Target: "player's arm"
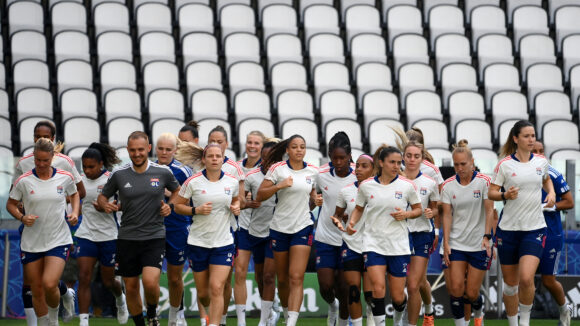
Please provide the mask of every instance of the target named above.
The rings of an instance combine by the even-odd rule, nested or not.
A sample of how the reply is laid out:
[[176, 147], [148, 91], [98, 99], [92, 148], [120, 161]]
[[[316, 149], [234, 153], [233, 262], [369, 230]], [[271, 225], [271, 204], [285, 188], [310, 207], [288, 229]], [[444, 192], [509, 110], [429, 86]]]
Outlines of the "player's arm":
[[555, 203], [556, 209], [557, 210], [568, 210], [574, 208], [574, 200], [571, 192], [569, 191], [561, 195], [561, 200]]
[[244, 190], [245, 190], [245, 182], [244, 180], [240, 180], [239, 183], [239, 188], [240, 190], [238, 194], [238, 200], [240, 209], [246, 208], [246, 194]]
[[78, 217], [80, 214], [80, 196], [78, 191], [71, 195], [70, 196], [70, 202], [72, 209], [72, 210], [71, 214], [67, 216], [67, 219], [70, 225], [75, 226], [78, 222]]
[[543, 188], [546, 192], [547, 193], [546, 197], [544, 201], [546, 203], [546, 207], [552, 207], [555, 203], [555, 192], [552, 180], [547, 174], [546, 176], [543, 180]]
[[[83, 199], [86, 195], [86, 190], [82, 181], [81, 181], [76, 184], [77, 190], [78, 196], [79, 194], [79, 199]], [[71, 202], [72, 204], [72, 200], [71, 198]]]
[[351, 217], [349, 223], [348, 223], [346, 232], [351, 235], [355, 233], [356, 231], [353, 227], [360, 221], [363, 212], [365, 208], [358, 205], [356, 205], [351, 214]]
[[259, 187], [256, 200], [261, 202], [266, 200], [273, 196], [279, 189], [283, 189], [279, 186], [282, 184], [274, 184], [272, 181], [268, 180], [264, 180]]

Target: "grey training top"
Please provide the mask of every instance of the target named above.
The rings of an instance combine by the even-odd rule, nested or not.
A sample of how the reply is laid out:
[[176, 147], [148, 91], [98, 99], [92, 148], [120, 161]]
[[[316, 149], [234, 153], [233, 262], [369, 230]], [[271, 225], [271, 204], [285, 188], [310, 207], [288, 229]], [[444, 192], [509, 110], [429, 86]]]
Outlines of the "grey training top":
[[122, 219], [118, 235], [118, 239], [129, 240], [141, 240], [160, 239], [165, 238], [164, 218], [160, 214], [161, 202], [164, 201], [164, 191], [167, 189], [173, 192], [180, 186], [170, 169], [166, 166], [161, 165], [148, 161], [148, 165], [147, 170], [143, 173], [138, 173], [134, 171], [132, 163], [129, 163], [114, 169], [103, 189], [102, 194], [108, 198], [112, 197], [117, 191], [122, 207]]

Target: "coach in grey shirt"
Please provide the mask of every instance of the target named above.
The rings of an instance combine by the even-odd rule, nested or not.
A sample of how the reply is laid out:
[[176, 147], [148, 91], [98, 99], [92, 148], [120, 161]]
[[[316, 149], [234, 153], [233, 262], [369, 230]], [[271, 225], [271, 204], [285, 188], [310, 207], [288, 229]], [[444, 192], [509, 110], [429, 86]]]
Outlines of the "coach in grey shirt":
[[[116, 260], [116, 273], [124, 278], [128, 309], [134, 321], [136, 326], [145, 326], [145, 321], [142, 314], [139, 275], [142, 275], [142, 279], [147, 307], [147, 313], [148, 325], [156, 326], [160, 324], [156, 312], [160, 294], [159, 282], [162, 264], [165, 252], [165, 235], [164, 218], [170, 214], [173, 208], [171, 202], [177, 195], [180, 187], [178, 182], [169, 168], [149, 161], [148, 157], [151, 147], [147, 134], [137, 131], [128, 136], [127, 149], [132, 162], [113, 170], [98, 199], [98, 207], [108, 213], [121, 209], [123, 213], [117, 241]], [[107, 200], [118, 192], [122, 209], [115, 202], [111, 203]], [[166, 188], [172, 193], [169, 204], [164, 202]]]

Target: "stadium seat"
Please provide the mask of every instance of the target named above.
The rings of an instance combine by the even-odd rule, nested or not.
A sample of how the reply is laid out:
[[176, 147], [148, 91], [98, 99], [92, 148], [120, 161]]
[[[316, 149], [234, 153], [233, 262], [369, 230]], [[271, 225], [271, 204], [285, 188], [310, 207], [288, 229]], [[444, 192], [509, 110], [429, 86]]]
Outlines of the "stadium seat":
[[486, 107], [490, 109], [492, 98], [497, 92], [509, 90], [520, 92], [521, 89], [518, 69], [511, 64], [499, 63], [488, 65], [484, 71], [484, 84]]
[[179, 13], [180, 9], [190, 4], [200, 4], [208, 6], [210, 5], [210, 0], [175, 0], [175, 13], [175, 17], [177, 17]]
[[149, 123], [150, 128], [155, 122], [164, 118], [172, 118], [184, 120], [184, 114], [185, 102], [183, 96], [179, 91], [168, 89], [161, 89], [151, 92], [148, 99]]
[[314, 5], [324, 5], [333, 6], [334, 4], [334, 0], [303, 0], [299, 1], [299, 9], [300, 21], [303, 22], [306, 8], [307, 8]]
[[134, 131], [144, 131], [143, 123], [139, 119], [122, 117], [111, 120], [108, 124], [106, 129], [108, 133], [108, 142], [110, 146], [117, 148], [125, 146], [127, 141], [128, 136]]
[[184, 36], [181, 43], [183, 62], [183, 66], [186, 67], [190, 64], [196, 61], [208, 61], [218, 63], [218, 46], [217, 41], [213, 35], [205, 32], [193, 32], [195, 33], [190, 33]]
[[541, 7], [542, 5], [542, 0], [506, 0], [506, 14], [508, 18], [508, 24], [512, 24], [513, 20], [514, 12], [517, 8], [524, 6], [532, 6]]
[[350, 45], [353, 38], [357, 35], [365, 33], [381, 35], [381, 30], [380, 13], [374, 6], [366, 5], [354, 5], [354, 2], [360, 1], [347, 0], [348, 2], [353, 4], [349, 6], [346, 12], [345, 26], [346, 28], [346, 42], [350, 50]]
[[390, 146], [396, 146], [396, 142], [400, 137], [394, 132], [392, 128], [398, 128], [404, 130], [402, 123], [396, 120], [386, 119], [380, 119], [372, 122], [369, 126], [368, 132], [368, 136], [370, 148], [371, 153], [374, 153], [382, 144], [386, 144]]
[[317, 65], [321, 63], [334, 62], [343, 64], [345, 63], [344, 46], [342, 39], [336, 35], [326, 33], [322, 33], [312, 36], [309, 40], [310, 73], [312, 73]]
[[441, 100], [437, 93], [430, 91], [413, 91], [406, 98], [406, 106], [407, 124], [409, 128], [417, 121], [425, 119], [430, 119], [443, 120]]
[[429, 14], [430, 16], [430, 11], [435, 7], [441, 5], [458, 6], [458, 0], [423, 0], [423, 14], [425, 21], [425, 23], [430, 23], [430, 19]]
[[454, 139], [456, 140], [466, 139], [468, 143], [471, 148], [481, 148], [492, 149], [492, 134], [491, 129], [489, 125], [486, 121], [482, 120], [469, 119], [458, 122], [455, 128]]
[[185, 5], [179, 9], [178, 18], [180, 40], [186, 35], [193, 32], [203, 32], [213, 34], [214, 32], [214, 17], [212, 9], [207, 5], [194, 3]]
[[483, 173], [487, 175], [493, 175], [493, 172], [496, 166], [498, 161], [498, 157], [497, 153], [492, 150], [483, 148], [473, 148], [472, 153], [474, 160], [475, 166]]
[[392, 91], [393, 87], [391, 81], [391, 73], [390, 69], [386, 64], [369, 62], [359, 66], [356, 72], [356, 79], [358, 102], [358, 106], [362, 108], [363, 99], [364, 95], [369, 92], [375, 90], [379, 90]]
[[548, 35], [549, 31], [546, 11], [543, 8], [534, 6], [520, 6], [514, 11], [513, 18], [513, 38], [516, 52], [519, 52], [520, 40], [525, 36], [531, 34], [539, 34]]
[[272, 4], [260, 11], [262, 19], [263, 39], [265, 44], [270, 36], [277, 34], [285, 34], [298, 35], [298, 20], [296, 12], [291, 5], [279, 4]]
[[95, 29], [95, 36], [98, 36], [103, 33], [111, 31], [122, 32], [128, 34], [130, 33], [129, 16], [128, 8], [123, 4], [112, 2], [103, 2], [95, 7], [93, 13], [93, 18]]
[[118, 88], [124, 88], [133, 90], [137, 90], [136, 75], [135, 68], [131, 63], [118, 60], [112, 60], [103, 64], [100, 70], [101, 94], [101, 98], [103, 99], [108, 91]]
[[89, 90], [81, 89], [70, 89], [62, 94], [60, 101], [60, 108], [63, 122], [71, 118], [82, 117], [88, 117], [97, 120], [98, 116], [98, 103], [96, 94]]
[[47, 64], [38, 60], [23, 60], [15, 63], [13, 70], [14, 92], [15, 93], [24, 88], [29, 87], [38, 87], [46, 89], [49, 89], [49, 72]]
[[225, 94], [218, 90], [206, 89], [195, 91], [190, 98], [190, 102], [193, 118], [197, 121], [210, 118], [216, 118], [224, 120], [228, 120], [228, 107], [227, 98]]
[[580, 149], [578, 126], [569, 120], [553, 120], [543, 124], [542, 131], [543, 136], [542, 139], [544, 144], [546, 157], [550, 157], [552, 152], [562, 149], [571, 149], [576, 150]]
[[244, 32], [246, 33], [255, 34], [256, 30], [255, 23], [255, 16], [253, 10], [250, 6], [242, 4], [228, 4], [219, 11], [222, 42], [232, 33]]
[[484, 5], [475, 8], [471, 13], [471, 37], [473, 49], [475, 52], [477, 49], [477, 45], [480, 37], [489, 34], [493, 34], [506, 35], [507, 33], [505, 13], [499, 6], [491, 5]]
[[486, 115], [485, 114], [484, 100], [482, 96], [475, 91], [460, 91], [453, 94], [449, 97], [449, 127], [452, 132], [455, 131], [455, 126], [461, 121], [467, 119], [472, 119], [485, 120]]
[[157, 62], [151, 62], [144, 66], [143, 71], [144, 99], [146, 100], [151, 92], [156, 89], [165, 88], [179, 90], [179, 74], [177, 66], [170, 62], [155, 61]]
[[133, 61], [133, 48], [131, 36], [122, 32], [107, 32], [100, 34], [97, 38], [97, 48], [98, 64], [100, 68], [105, 62], [112, 60], [121, 60], [129, 62], [129, 63]]
[[499, 135], [499, 127], [501, 123], [507, 120], [529, 120], [528, 109], [528, 104], [525, 95], [517, 91], [501, 91], [494, 95], [491, 102], [491, 106], [493, 121], [493, 129], [495, 134]]
[[330, 90], [337, 90], [350, 91], [349, 79], [349, 75], [347, 67], [338, 63], [322, 63], [314, 68], [314, 89], [315, 103], [317, 108], [320, 107], [320, 98], [323, 93]]
[[257, 0], [257, 9], [260, 22], [262, 21], [263, 12], [266, 7], [272, 5], [282, 5], [293, 6], [293, 0]]
[[0, 117], [3, 118], [10, 118], [9, 105], [10, 107], [9, 101], [10, 103], [9, 97], [7, 93], [4, 89], [0, 89]]
[[222, 82], [222, 75], [220, 67], [216, 63], [204, 61], [199, 61], [191, 64], [186, 68], [186, 81], [188, 98], [191, 98], [193, 93], [201, 89], [211, 89], [220, 91], [223, 89]]
[[414, 122], [413, 127], [419, 128], [422, 132], [424, 137], [424, 145], [428, 148], [449, 148], [448, 133], [448, 129], [446, 124], [439, 120], [425, 119]]
[[338, 118], [328, 121], [325, 126], [325, 143], [328, 144], [330, 140], [337, 132], [342, 131], [346, 132], [350, 140], [351, 148], [362, 149], [363, 145], [361, 127], [355, 120]]
[[349, 91], [331, 90], [322, 94], [320, 101], [320, 106], [321, 126], [325, 126], [328, 121], [338, 118], [346, 118], [354, 120], [357, 118], [356, 111], [356, 104], [354, 96]]
[[81, 3], [69, 1], [65, 1], [54, 4], [51, 8], [52, 33], [53, 37], [62, 31], [77, 31], [86, 34], [87, 32], [87, 19], [85, 6]]
[[477, 47], [478, 67], [479, 79], [482, 83], [484, 79], [484, 71], [489, 65], [497, 63], [504, 63], [512, 65], [514, 64], [514, 60], [512, 42], [507, 36], [495, 34], [488, 34], [479, 38]]
[[233, 102], [236, 94], [240, 91], [249, 89], [265, 91], [264, 72], [260, 64], [249, 62], [238, 62], [230, 67], [228, 74], [228, 77], [230, 89], [230, 102]]
[[361, 64], [370, 62], [387, 64], [387, 51], [386, 44], [382, 36], [374, 34], [359, 34], [353, 38], [350, 44], [351, 63], [353, 74]]
[[[355, 6], [360, 5], [364, 5], [370, 7], [375, 7], [375, 0], [339, 0], [341, 12], [342, 22], [346, 22], [348, 19], [348, 9]], [[379, 20], [380, 22], [380, 18], [379, 16]]]
[[565, 78], [565, 82], [570, 82], [570, 74], [572, 67], [580, 63], [580, 33], [575, 35], [571, 35], [565, 38], [563, 42], [562, 48], [563, 66]]
[[[456, 91], [471, 91], [476, 92], [478, 91], [477, 80], [477, 74], [475, 70], [471, 65], [460, 63], [453, 63], [445, 66], [442, 71], [441, 84], [441, 91], [443, 103], [443, 108], [446, 109], [449, 107], [449, 99]], [[482, 99], [482, 106], [483, 104], [483, 97]]]
[[218, 18], [218, 20], [221, 15], [221, 12], [225, 6], [232, 4], [239, 4], [249, 6], [251, 6], [251, 0], [216, 0], [215, 9], [216, 7], [216, 13]]
[[543, 63], [556, 64], [556, 54], [553, 40], [548, 35], [532, 34], [522, 38], [520, 42], [520, 68], [522, 75], [522, 79], [525, 83], [525, 73], [530, 66], [537, 63]]
[[137, 8], [143, 4], [151, 3], [155, 3], [162, 4], [168, 6], [169, 4], [169, 0], [134, 0], [132, 1], [133, 7], [133, 11], [134, 13], [139, 9]]
[[409, 63], [402, 66], [399, 70], [399, 99], [404, 110], [406, 96], [411, 92], [417, 90], [422, 90], [435, 91], [435, 83], [433, 71], [429, 65], [420, 63]]
[[104, 104], [105, 120], [106, 124], [119, 117], [130, 117], [141, 120], [141, 99], [139, 95], [136, 91], [125, 89], [115, 89], [110, 91], [106, 94]]
[[90, 45], [88, 36], [84, 33], [73, 31], [64, 31], [59, 33], [55, 36], [54, 43], [55, 63], [56, 65], [65, 60], [72, 59], [76, 59], [88, 62], [90, 62], [91, 57], [90, 52]]
[[44, 33], [44, 13], [41, 4], [33, 1], [17, 1], [7, 6], [8, 12], [9, 31], [9, 35], [12, 35], [16, 32], [24, 30], [29, 30]]
[[12, 56], [12, 63], [14, 64], [21, 60], [31, 59], [46, 62], [47, 60], [47, 43], [43, 33], [30, 30], [25, 30], [14, 33], [10, 39]]
[[93, 89], [93, 74], [91, 65], [85, 61], [75, 60], [65, 60], [56, 67], [57, 72], [58, 92], [59, 97], [66, 90], [74, 88], [81, 88], [91, 90]]
[[[306, 163], [319, 167], [317, 166], [323, 165], [322, 164], [324, 160], [324, 155], [316, 148], [307, 147], [305, 155], [303, 159]], [[311, 145], [308, 142], [307, 145]]]
[[35, 116], [44, 117], [50, 120], [53, 120], [53, 96], [48, 90], [40, 88], [25, 88], [17, 93], [15, 101], [18, 119], [16, 123], [19, 123], [26, 118]]
[[388, 11], [386, 21], [387, 25], [389, 45], [392, 49], [393, 43], [396, 37], [403, 34], [413, 34], [422, 35], [423, 31], [421, 13], [417, 7], [405, 5], [391, 7]]
[[579, 161], [580, 159], [580, 151], [576, 150], [560, 149], [562, 150], [557, 150], [552, 152], [550, 158], [552, 161], [565, 160], [570, 160]]
[[570, 105], [570, 98], [565, 93], [554, 91], [546, 91], [538, 94], [535, 98], [535, 113], [537, 130], [536, 131], [536, 137], [542, 140], [542, 134], [543, 126], [548, 120], [561, 119], [571, 121], [572, 117]]
[[548, 0], [548, 4], [550, 23], [552, 25], [554, 25], [556, 11], [560, 8], [565, 6], [569, 6], [578, 5], [578, 1], [574, 0]]
[[447, 165], [452, 164], [452, 153], [446, 148], [427, 148], [427, 149], [429, 153], [433, 158], [437, 166]]
[[[483, 6], [493, 6], [500, 7], [500, 0], [464, 0], [464, 9], [466, 22], [468, 25], [473, 24], [472, 22], [473, 10], [478, 7]], [[505, 16], [505, 12], [503, 15]], [[505, 18], [504, 20], [505, 23]]]
[[265, 92], [256, 90], [244, 90], [246, 91], [241, 91], [235, 96], [233, 105], [234, 109], [235, 119], [238, 124], [242, 121], [251, 118], [258, 118], [271, 120], [271, 116], [270, 97]]
[[238, 123], [237, 132], [238, 136], [239, 148], [241, 149], [245, 149], [247, 138], [241, 135], [246, 135], [255, 130], [259, 130], [264, 134], [270, 136], [275, 135], [275, 129], [273, 124], [270, 119], [254, 118], [248, 118]]
[[151, 128], [151, 142], [154, 148], [156, 148], [157, 142], [160, 136], [164, 133], [169, 133], [176, 134], [183, 126], [183, 119], [167, 118], [159, 119], [152, 123]]
[[275, 104], [279, 95], [286, 90], [297, 90], [306, 91], [308, 90], [307, 79], [307, 73], [305, 67], [300, 64], [292, 62], [281, 62], [275, 65], [274, 65], [271, 72], [272, 98]]
[[400, 120], [399, 109], [399, 101], [396, 95], [387, 91], [372, 91], [365, 94], [363, 98], [362, 111], [364, 119], [364, 129], [368, 130], [370, 123], [381, 118], [386, 118], [396, 120]]
[[417, 0], [381, 0], [381, 3], [383, 22], [387, 22], [387, 18], [388, 12], [392, 7], [400, 5], [407, 5], [415, 7], [417, 7]]
[[539, 63], [528, 68], [527, 73], [527, 81], [528, 101], [533, 111], [533, 107], [535, 96], [541, 92], [550, 90], [563, 92], [564, 90], [562, 83], [562, 74], [559, 67], [551, 64]]
[[326, 5], [313, 5], [305, 7], [304, 14], [304, 40], [306, 45], [308, 46], [310, 38], [315, 34], [324, 33], [328, 33], [338, 35], [340, 31], [338, 13], [332, 6]]
[[173, 38], [171, 35], [163, 32], [149, 32], [142, 35], [139, 39], [139, 43], [141, 63], [141, 70], [148, 62], [159, 61], [175, 62], [175, 46]]
[[429, 22], [430, 40], [431, 48], [434, 48], [437, 38], [442, 35], [451, 33], [463, 35], [465, 34], [463, 13], [458, 7], [450, 5], [439, 5], [432, 8], [429, 12]]
[[442, 69], [448, 64], [455, 63], [462, 63], [470, 65], [471, 64], [470, 45], [469, 40], [464, 36], [456, 34], [445, 34], [437, 38], [435, 45], [435, 53], [437, 70], [438, 80], [441, 80]]
[[314, 121], [309, 119], [304, 119], [297, 118], [293, 119], [290, 119], [284, 122], [281, 127], [281, 138], [286, 139], [295, 134], [300, 134], [305, 140], [307, 146], [314, 148], [319, 148], [320, 144], [318, 138], [318, 125]]
[[147, 2], [138, 6], [136, 10], [137, 37], [141, 37], [145, 33], [153, 31], [159, 32], [172, 33], [172, 25], [171, 12], [168, 6], [161, 3]]
[[77, 117], [66, 120], [63, 124], [64, 134], [64, 141], [68, 151], [69, 150], [78, 147], [87, 147], [94, 142], [100, 142], [100, 125], [96, 119], [85, 117]]
[[519, 119], [513, 119], [509, 120], [506, 120], [499, 124], [499, 131], [497, 137], [497, 141], [500, 147], [504, 145], [506, 141], [511, 129]]
[[[9, 123], [6, 124], [7, 120], [0, 119], [0, 131], [1, 137], [0, 143], [6, 143], [9, 145], [0, 145], [0, 172], [3, 172], [11, 176], [14, 170], [14, 156], [13, 152], [11, 148], [11, 143], [12, 131]], [[7, 180], [7, 183], [3, 184], [11, 184], [11, 180]]]
[[226, 130], [228, 143], [228, 148], [232, 148], [233, 144], [232, 137], [232, 131], [229, 123], [226, 120], [211, 118], [209, 119], [198, 120], [199, 126], [199, 146], [206, 146], [208, 141], [209, 132], [214, 128], [219, 125], [223, 127]]
[[287, 90], [278, 94], [277, 100], [278, 122], [281, 129], [285, 122], [294, 119], [304, 119], [314, 121], [314, 114], [312, 97], [308, 92], [300, 90]]
[[580, 2], [576, 2], [576, 6], [568, 6], [562, 7], [556, 11], [555, 23], [555, 27], [556, 33], [555, 39], [557, 46], [558, 51], [561, 51], [562, 47], [562, 43], [565, 38], [570, 35], [574, 34], [578, 34], [580, 30], [580, 20], [577, 18], [580, 17]]
[[576, 65], [571, 69], [570, 74], [570, 88], [571, 100], [573, 107], [574, 112], [578, 110], [580, 105], [580, 65]]
[[393, 52], [395, 79], [398, 80], [399, 72], [400, 67], [407, 63], [420, 63], [429, 64], [429, 53], [427, 40], [422, 35], [408, 34], [403, 34], [394, 39], [393, 46]]
[[302, 65], [303, 60], [302, 53], [302, 45], [300, 40], [297, 36], [288, 34], [277, 34], [270, 36], [266, 42], [266, 49], [268, 66], [268, 70], [271, 71], [273, 66], [278, 63], [286, 61], [294, 62]]
[[225, 45], [224, 47], [226, 63], [226, 70], [235, 63], [244, 61], [251, 62], [260, 63], [260, 43], [257, 37], [252, 34], [244, 32], [230, 34], [225, 40]]

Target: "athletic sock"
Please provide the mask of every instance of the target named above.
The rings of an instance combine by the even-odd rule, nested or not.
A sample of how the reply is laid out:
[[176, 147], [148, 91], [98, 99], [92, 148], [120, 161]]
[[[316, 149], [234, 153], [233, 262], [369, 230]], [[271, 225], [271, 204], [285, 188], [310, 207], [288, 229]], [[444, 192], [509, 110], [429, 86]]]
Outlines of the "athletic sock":
[[508, 321], [508, 325], [511, 326], [518, 326], [518, 315], [513, 315], [515, 316], [507, 316]]
[[400, 304], [393, 304], [394, 311], [393, 314], [393, 321], [394, 325], [399, 325], [401, 322], [403, 318], [405, 309], [406, 307], [407, 299], [405, 298], [404, 302]]
[[465, 315], [464, 308], [464, 302], [462, 298], [458, 297], [450, 296], [450, 301], [451, 309], [454, 320], [460, 320], [458, 319], [464, 320]]
[[432, 303], [430, 304], [425, 304], [424, 307], [424, 313], [425, 315], [429, 315], [433, 314], [433, 307]]
[[474, 314], [474, 318], [481, 318], [483, 315], [483, 300], [481, 295], [479, 295], [477, 299], [473, 302], [471, 302], [472, 309]]
[[236, 307], [237, 323], [238, 326], [245, 325], [246, 325], [246, 310], [246, 305], [244, 304], [236, 304], [235, 307]]
[[287, 326], [295, 326], [297, 322], [299, 316], [299, 312], [293, 311], [288, 311], [288, 319], [286, 325]]
[[168, 320], [169, 322], [174, 321], [176, 321], [177, 317], [177, 314], [179, 310], [179, 307], [174, 307], [170, 305], [169, 309], [169, 313]]
[[373, 319], [375, 323], [375, 326], [384, 326], [385, 324], [385, 318], [386, 314], [385, 309], [384, 298], [372, 298], [371, 306], [372, 308], [373, 315]]
[[37, 326], [48, 326], [49, 324], [49, 318], [48, 314], [46, 315], [40, 316], [37, 318], [38, 322]]
[[27, 326], [36, 326], [39, 322], [35, 313], [34, 308], [25, 308], [24, 310], [26, 318]]
[[48, 306], [48, 311], [49, 323], [59, 322], [58, 321], [59, 304], [57, 307], [52, 307]]
[[147, 304], [147, 318], [153, 318], [157, 317], [157, 304]]
[[464, 318], [459, 318], [461, 319], [454, 319], [454, 325], [457, 326], [465, 326], [466, 324], [466, 322]]
[[288, 307], [283, 307], [283, 314], [286, 322], [287, 321], [288, 321], [289, 316], [288, 313]]
[[260, 325], [266, 325], [268, 321], [273, 304], [273, 301], [266, 301], [262, 300], [261, 303], [260, 321]]
[[60, 295], [61, 297], [68, 293], [68, 287], [66, 285], [63, 281], [59, 281], [58, 287], [59, 289]]
[[135, 324], [135, 326], [145, 326], [145, 321], [143, 315], [144, 314], [137, 314], [139, 315], [132, 316], [132, 318]]
[[356, 319], [351, 319], [352, 326], [363, 326], [363, 319], [364, 318], [360, 317]]
[[338, 326], [348, 326], [349, 321], [348, 318], [346, 319], [339, 318], [338, 321]]
[[37, 324], [37, 317], [34, 310], [32, 302], [32, 293], [29, 285], [23, 285], [21, 294], [26, 318], [27, 326], [36, 326]]
[[[222, 315], [220, 323], [220, 325], [226, 325], [227, 321], [227, 314], [223, 314], [225, 315]], [[209, 314], [209, 309], [208, 311], [208, 316]]]
[[530, 316], [532, 308], [533, 305], [525, 305], [520, 303], [519, 306], [520, 314], [520, 318], [519, 325], [522, 326], [528, 326], [530, 323]]
[[123, 305], [123, 304], [125, 301], [125, 297], [123, 293], [120, 294], [122, 295], [116, 296], [115, 297], [116, 301], [116, 305], [119, 306]]

